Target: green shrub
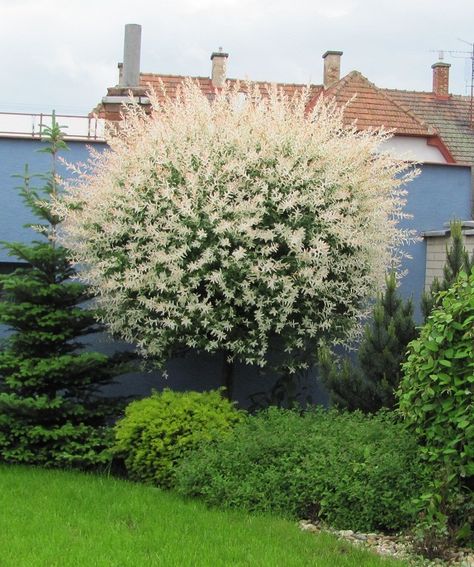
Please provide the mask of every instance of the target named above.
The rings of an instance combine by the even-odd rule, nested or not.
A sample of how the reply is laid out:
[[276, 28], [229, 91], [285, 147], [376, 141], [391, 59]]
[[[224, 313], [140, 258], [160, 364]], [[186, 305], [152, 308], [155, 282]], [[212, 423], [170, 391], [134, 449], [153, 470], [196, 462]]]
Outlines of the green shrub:
[[161, 393], [155, 392], [148, 398], [132, 402], [126, 409], [125, 417], [116, 424], [115, 429], [116, 438], [115, 453], [124, 460], [127, 471], [132, 479], [168, 487], [172, 485], [173, 475], [176, 464], [192, 449], [197, 448], [202, 442], [219, 438], [242, 418], [242, 412], [236, 410], [232, 403], [222, 397], [219, 391], [201, 393], [191, 392], [179, 393], [166, 389]]
[[271, 408], [254, 416], [248, 416], [234, 428], [231, 434], [192, 453], [180, 464], [176, 473], [176, 488], [182, 495], [202, 497], [208, 504], [242, 508], [251, 511], [271, 512], [299, 518], [320, 519], [338, 528], [361, 530], [397, 530], [413, 523], [415, 512], [411, 502], [423, 489], [426, 471], [420, 464], [417, 444], [400, 423], [396, 423], [388, 412], [369, 417], [357, 412], [352, 414], [315, 409], [302, 414], [289, 410]]
[[423, 497], [428, 522], [460, 535], [465, 539], [469, 538], [470, 527], [474, 522], [474, 506], [472, 492], [474, 485], [474, 277], [474, 268], [470, 276], [462, 272], [452, 288], [440, 294], [437, 303], [439, 307], [434, 310], [422, 329], [420, 337], [410, 344], [408, 360], [403, 367], [405, 373], [400, 390], [400, 409], [408, 423], [421, 440], [424, 458], [437, 469], [428, 491]]

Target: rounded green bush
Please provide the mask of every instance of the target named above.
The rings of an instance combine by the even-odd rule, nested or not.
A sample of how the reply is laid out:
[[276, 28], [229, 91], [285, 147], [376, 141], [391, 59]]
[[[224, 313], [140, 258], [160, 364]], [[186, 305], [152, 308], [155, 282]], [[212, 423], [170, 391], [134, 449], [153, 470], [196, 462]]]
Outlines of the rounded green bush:
[[128, 474], [132, 479], [167, 487], [172, 486], [175, 466], [190, 450], [198, 447], [202, 442], [220, 438], [231, 430], [232, 426], [242, 419], [242, 412], [236, 410], [233, 404], [222, 397], [220, 391], [214, 391], [201, 393], [195, 392], [180, 393], [165, 389], [162, 393], [155, 392], [148, 398], [133, 402], [126, 408], [125, 417], [115, 425], [115, 454], [124, 460]]
[[212, 505], [243, 508], [250, 511], [271, 512], [293, 517], [322, 520], [337, 528], [367, 531], [380, 530], [393, 531], [409, 526], [414, 522], [415, 511], [411, 501], [422, 492], [428, 470], [420, 464], [419, 450], [415, 439], [388, 413], [370, 416], [317, 409], [300, 414], [294, 411], [272, 408], [254, 416], [247, 416], [227, 437], [206, 445], [183, 460], [176, 471], [176, 488], [183, 495], [200, 497]]
[[453, 524], [467, 532], [469, 526], [474, 520], [474, 503], [472, 493], [474, 486], [474, 269], [470, 275], [462, 273], [452, 288], [440, 294], [441, 303], [433, 312], [422, 329], [419, 338], [410, 343], [407, 361], [403, 366], [404, 375], [400, 387], [400, 410], [409, 424], [422, 442], [424, 458], [437, 469], [430, 490], [424, 496], [429, 514], [437, 519]]

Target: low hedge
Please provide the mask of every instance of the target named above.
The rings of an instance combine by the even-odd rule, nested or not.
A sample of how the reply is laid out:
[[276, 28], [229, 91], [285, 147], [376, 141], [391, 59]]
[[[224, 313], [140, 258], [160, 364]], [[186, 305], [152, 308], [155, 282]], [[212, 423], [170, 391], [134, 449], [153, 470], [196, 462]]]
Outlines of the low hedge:
[[360, 413], [339, 413], [334, 410], [315, 409], [302, 414], [293, 411], [271, 408], [254, 416], [247, 416], [229, 435], [190, 453], [177, 467], [175, 479], [177, 490], [183, 495], [203, 498], [208, 504], [253, 511], [277, 513], [292, 517], [324, 521], [336, 528], [366, 531], [380, 530], [392, 532], [414, 524], [416, 511], [411, 501], [422, 493], [429, 471], [422, 465], [416, 440], [388, 412], [366, 417]]

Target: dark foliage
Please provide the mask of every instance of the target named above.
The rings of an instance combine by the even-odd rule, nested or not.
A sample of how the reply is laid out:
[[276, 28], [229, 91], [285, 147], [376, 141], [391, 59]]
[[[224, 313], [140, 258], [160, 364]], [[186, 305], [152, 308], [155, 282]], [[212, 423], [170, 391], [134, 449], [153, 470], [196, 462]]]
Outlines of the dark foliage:
[[365, 412], [375, 412], [382, 408], [393, 408], [396, 403], [396, 393], [401, 377], [401, 367], [409, 342], [417, 336], [413, 317], [413, 307], [411, 301], [404, 301], [397, 292], [395, 275], [391, 274], [387, 279], [385, 292], [377, 300], [373, 309], [371, 321], [366, 327], [357, 355], [357, 363], [352, 363], [347, 357], [341, 362], [336, 360], [328, 348], [321, 349], [319, 358], [322, 378], [330, 393], [334, 405], [352, 411], [359, 409]]

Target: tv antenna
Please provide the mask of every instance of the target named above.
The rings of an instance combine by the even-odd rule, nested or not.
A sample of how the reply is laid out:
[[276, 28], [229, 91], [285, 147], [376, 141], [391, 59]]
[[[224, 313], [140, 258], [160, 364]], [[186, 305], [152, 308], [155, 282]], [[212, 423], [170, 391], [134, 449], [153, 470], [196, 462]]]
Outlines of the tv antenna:
[[474, 43], [466, 41], [460, 38], [458, 40], [470, 46], [470, 51], [464, 50], [437, 50], [440, 62], [444, 59], [445, 52], [454, 58], [462, 58], [466, 60], [471, 59], [470, 82], [469, 88], [470, 92], [469, 100], [470, 98], [469, 107], [469, 124], [471, 128], [474, 126]]

